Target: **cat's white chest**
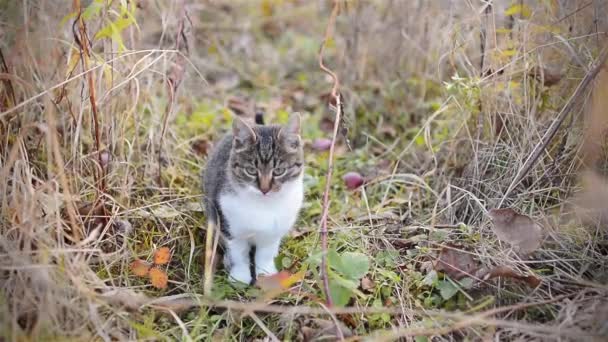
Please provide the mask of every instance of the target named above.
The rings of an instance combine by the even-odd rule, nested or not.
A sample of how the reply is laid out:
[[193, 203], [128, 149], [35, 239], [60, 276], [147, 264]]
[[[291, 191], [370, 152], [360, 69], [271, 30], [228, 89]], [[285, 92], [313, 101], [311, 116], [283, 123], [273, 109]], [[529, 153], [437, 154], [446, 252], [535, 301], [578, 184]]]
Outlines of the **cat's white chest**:
[[225, 218], [228, 222], [230, 234], [235, 238], [246, 239], [253, 243], [262, 243], [266, 240], [274, 240], [282, 238], [291, 228], [295, 222], [303, 202], [303, 184], [301, 176], [295, 180], [284, 184], [278, 192], [265, 195], [255, 189], [249, 188], [230, 193], [221, 194], [219, 200]]

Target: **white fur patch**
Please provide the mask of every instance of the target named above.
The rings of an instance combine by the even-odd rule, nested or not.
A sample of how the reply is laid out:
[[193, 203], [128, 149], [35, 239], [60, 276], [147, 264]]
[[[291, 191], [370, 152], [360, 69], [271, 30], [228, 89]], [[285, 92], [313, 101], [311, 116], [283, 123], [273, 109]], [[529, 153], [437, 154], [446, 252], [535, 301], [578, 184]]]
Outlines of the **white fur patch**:
[[302, 174], [295, 180], [285, 183], [278, 192], [271, 192], [265, 195], [261, 193], [259, 189], [251, 186], [239, 189], [234, 193], [221, 194], [219, 198], [221, 208], [228, 223], [231, 236], [238, 239], [245, 239], [253, 244], [265, 245], [283, 237], [292, 227], [296, 220], [303, 201], [303, 187]]

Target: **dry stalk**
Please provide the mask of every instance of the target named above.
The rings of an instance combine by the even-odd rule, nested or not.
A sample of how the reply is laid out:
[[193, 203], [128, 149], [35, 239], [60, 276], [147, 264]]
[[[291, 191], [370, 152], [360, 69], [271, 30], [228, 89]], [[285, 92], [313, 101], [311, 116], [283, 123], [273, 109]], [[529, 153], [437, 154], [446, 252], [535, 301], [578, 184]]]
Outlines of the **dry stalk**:
[[[99, 173], [96, 177], [96, 182], [97, 201], [100, 201], [105, 216], [106, 212], [104, 196], [106, 190], [106, 163], [102, 161], [100, 127], [98, 110], [96, 102], [95, 86], [94, 73], [89, 73], [86, 75], [88, 84], [89, 99], [93, 116], [94, 131], [95, 149], [99, 166]], [[82, 8], [80, 0], [74, 0], [73, 5], [75, 11], [78, 11], [78, 15], [73, 24], [72, 30], [75, 42], [79, 46], [80, 58], [83, 66], [83, 70], [89, 70], [90, 50], [89, 52], [90, 42], [87, 34], [85, 22], [82, 17]], [[78, 32], [77, 34], [76, 25], [78, 26]]]
[[320, 221], [321, 229], [320, 227], [322, 255], [321, 268], [320, 272], [323, 283], [323, 288], [326, 299], [326, 302], [329, 307], [333, 306], [329, 288], [327, 257], [328, 245], [328, 236], [327, 225], [329, 206], [329, 196], [333, 166], [333, 161], [335, 146], [339, 128], [342, 109], [341, 100], [338, 90], [339, 86], [339, 80], [336, 74], [323, 65], [323, 54], [325, 45], [331, 36], [331, 32], [338, 14], [339, 6], [339, 1], [335, 0], [333, 9], [327, 25], [323, 42], [321, 44], [319, 52], [319, 67], [333, 78], [334, 84], [330, 95], [335, 99], [336, 107], [336, 115], [334, 123], [334, 129], [329, 151], [328, 166], [326, 181], [323, 197], [321, 223]]
[[[175, 96], [183, 78], [184, 74], [184, 66], [186, 62], [186, 57], [182, 54], [177, 54], [175, 63], [167, 78], [167, 87], [169, 95], [169, 100], [165, 108], [165, 111], [163, 115], [163, 124], [159, 140], [158, 161], [158, 185], [162, 187], [162, 153], [164, 142], [164, 138], [168, 123], [168, 121], [172, 113], [175, 101]], [[176, 37], [175, 50], [178, 51], [184, 50], [186, 55], [189, 55], [188, 40], [185, 31], [185, 21], [191, 22], [185, 6], [182, 0], [181, 5], [181, 11], [182, 15], [179, 21]]]

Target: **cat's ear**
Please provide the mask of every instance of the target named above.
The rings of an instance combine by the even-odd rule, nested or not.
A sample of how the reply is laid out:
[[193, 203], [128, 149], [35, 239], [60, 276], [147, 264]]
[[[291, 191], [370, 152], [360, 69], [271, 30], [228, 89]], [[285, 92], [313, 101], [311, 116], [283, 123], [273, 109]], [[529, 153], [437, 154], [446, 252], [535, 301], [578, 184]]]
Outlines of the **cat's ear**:
[[232, 127], [235, 146], [237, 148], [241, 147], [241, 148], [245, 145], [255, 143], [256, 139], [255, 133], [251, 127], [244, 121], [240, 117], [236, 116], [234, 118]]
[[301, 121], [299, 113], [296, 112], [291, 114], [286, 125], [283, 126], [278, 136], [283, 139], [286, 150], [290, 152], [296, 152], [300, 146], [301, 142], [300, 134], [301, 128]]

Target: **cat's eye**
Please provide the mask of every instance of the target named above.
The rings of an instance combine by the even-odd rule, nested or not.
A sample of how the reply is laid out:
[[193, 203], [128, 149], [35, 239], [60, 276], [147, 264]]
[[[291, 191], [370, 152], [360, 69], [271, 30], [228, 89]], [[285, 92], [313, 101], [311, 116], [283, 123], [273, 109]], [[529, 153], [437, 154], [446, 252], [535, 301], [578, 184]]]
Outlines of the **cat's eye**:
[[279, 176], [283, 175], [286, 171], [286, 169], [284, 168], [274, 168], [273, 171], [273, 175], [278, 177]]
[[246, 169], [245, 167], [245, 171], [248, 175], [256, 177], [257, 175], [257, 169], [252, 167], [247, 167]]

